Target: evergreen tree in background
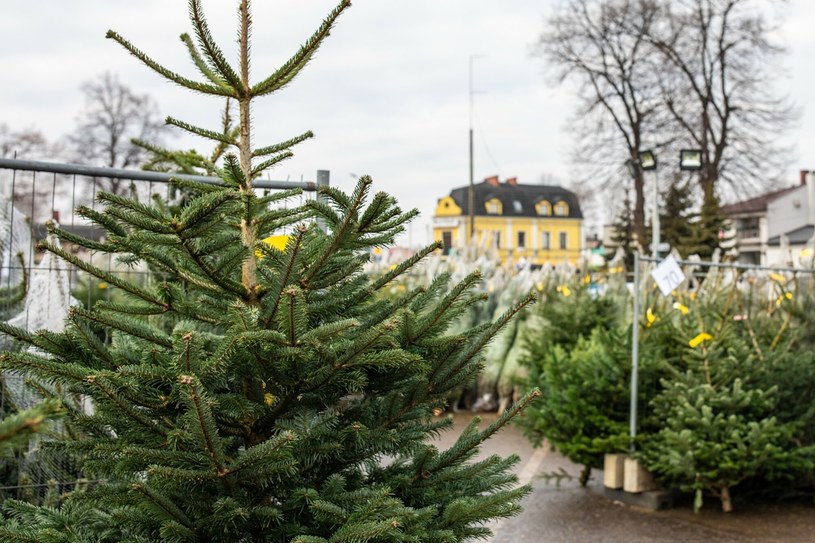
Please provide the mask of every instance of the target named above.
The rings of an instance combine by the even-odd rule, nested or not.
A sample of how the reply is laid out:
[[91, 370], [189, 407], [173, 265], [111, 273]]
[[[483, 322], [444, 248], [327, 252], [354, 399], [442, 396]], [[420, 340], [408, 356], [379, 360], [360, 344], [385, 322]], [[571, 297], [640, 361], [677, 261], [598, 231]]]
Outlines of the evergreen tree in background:
[[[532, 297], [522, 299], [494, 322], [448, 336], [447, 326], [482, 298], [472, 290], [480, 278], [475, 274], [452, 286], [449, 275], [440, 276], [426, 289], [408, 291], [393, 300], [377, 293], [439, 246], [431, 245], [378, 279], [361, 273], [370, 249], [390, 243], [416, 211], [403, 213], [385, 193], [369, 195], [371, 180], [364, 176], [350, 195], [327, 187], [319, 199], [287, 211], [272, 207], [295, 191], [258, 196], [251, 182], [270, 166], [290, 156], [292, 146], [312, 136], [309, 132], [276, 145], [257, 147], [251, 143], [251, 101], [287, 85], [307, 63], [350, 2], [342, 0], [294, 56], [270, 76], [256, 83], [249, 82], [249, 0], [240, 0], [239, 66], [231, 67], [210, 34], [198, 0], [189, 1], [195, 37], [181, 36], [205, 80], [193, 81], [162, 67], [116, 33], [107, 34], [155, 71], [189, 90], [233, 99], [238, 105], [238, 132], [212, 131], [171, 118], [168, 122], [236, 149], [217, 168], [223, 187], [176, 181], [194, 196], [175, 213], [160, 203], [147, 204], [109, 193], [99, 195], [105, 210], [81, 209], [81, 214], [107, 231], [105, 242], [92, 242], [54, 228], [62, 238], [92, 250], [110, 253], [125, 262], [143, 261], [162, 274], [139, 286], [95, 267], [48, 243], [42, 246], [124, 293], [125, 302], [99, 302], [90, 309], [74, 308], [63, 333], [5, 330], [37, 350], [3, 354], [1, 366], [93, 400], [92, 412], [68, 411], [69, 437], [42, 445], [81, 459], [85, 477], [100, 482], [68, 496], [59, 509], [39, 508], [13, 501], [5, 502], [0, 541], [234, 542], [289, 541], [300, 543], [390, 541], [453, 542], [488, 536], [487, 521], [516, 514], [528, 487], [519, 487], [511, 469], [518, 457], [473, 459], [481, 443], [516, 416], [537, 392], [533, 391], [482, 432], [473, 422], [449, 450], [439, 451], [429, 440], [453, 423], [432, 417], [433, 409], [444, 407], [451, 389], [472, 382], [481, 367], [480, 351]], [[284, 231], [291, 232], [285, 251], [266, 246], [259, 240]], [[113, 341], [104, 344], [95, 332], [108, 330]]]
[[714, 196], [704, 199], [698, 214], [698, 219], [693, 222], [691, 231], [689, 236], [685, 238], [684, 245], [689, 254], [695, 254], [700, 256], [702, 260], [710, 260], [716, 250], [722, 248], [725, 243], [732, 238], [722, 237], [727, 225], [727, 218], [722, 212], [718, 197]]
[[[636, 242], [633, 224], [633, 212], [627, 190], [625, 196], [623, 203], [623, 207], [617, 217], [613, 225], [614, 229], [612, 240], [617, 246], [623, 249], [625, 256], [625, 265], [627, 270], [632, 270], [634, 262], [634, 252], [636, 249]], [[615, 254], [611, 253], [607, 258], [613, 258]]]
[[663, 213], [660, 218], [662, 239], [678, 252], [682, 258], [687, 258], [691, 253], [690, 248], [685, 244], [694, 236], [694, 226], [691, 222], [692, 215], [691, 210], [693, 205], [692, 198], [692, 186], [688, 182], [681, 184], [676, 178], [669, 188], [664, 198]]

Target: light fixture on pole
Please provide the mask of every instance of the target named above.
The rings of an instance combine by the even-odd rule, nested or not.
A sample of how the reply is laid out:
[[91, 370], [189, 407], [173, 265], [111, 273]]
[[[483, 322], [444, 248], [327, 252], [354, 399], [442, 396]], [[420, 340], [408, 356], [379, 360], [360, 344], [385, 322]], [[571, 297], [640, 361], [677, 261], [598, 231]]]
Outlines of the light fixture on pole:
[[657, 167], [657, 162], [655, 154], [650, 150], [646, 150], [638, 152], [638, 159], [640, 168], [644, 171], [654, 171], [653, 205], [652, 228], [652, 248], [651, 253], [654, 258], [658, 258], [659, 247], [660, 243], [660, 222], [658, 202], [659, 194], [658, 179], [656, 171]]
[[698, 149], [682, 149], [680, 152], [680, 170], [687, 171], [697, 171], [701, 169], [702, 165], [702, 151]]

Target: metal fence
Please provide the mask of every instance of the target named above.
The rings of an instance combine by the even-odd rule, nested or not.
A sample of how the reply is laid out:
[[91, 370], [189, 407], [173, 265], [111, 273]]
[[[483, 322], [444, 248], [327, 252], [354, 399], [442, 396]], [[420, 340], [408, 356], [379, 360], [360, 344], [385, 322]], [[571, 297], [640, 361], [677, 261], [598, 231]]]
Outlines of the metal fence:
[[[62, 328], [68, 307], [78, 304], [89, 306], [99, 299], [110, 299], [112, 292], [105, 283], [46, 253], [37, 250], [36, 243], [47, 236], [46, 222], [55, 221], [64, 229], [87, 238], [99, 240], [105, 234], [102, 229], [87, 222], [73, 211], [78, 205], [97, 208], [96, 196], [99, 191], [113, 192], [147, 201], [158, 198], [172, 203], [177, 195], [169, 181], [171, 177], [216, 184], [221, 182], [218, 178], [144, 171], [104, 168], [0, 158], [0, 308], [0, 319], [29, 330], [48, 329], [58, 331]], [[73, 486], [87, 483], [65, 458], [46, 456], [32, 440], [28, 451], [19, 452], [15, 458], [0, 459], [0, 499], [12, 497], [40, 503], [47, 503]], [[0, 397], [0, 414], [18, 408], [26, 408], [38, 402], [40, 397], [36, 390], [17, 375], [6, 372], [2, 376], [2, 393]], [[154, 278], [146, 269], [119, 264], [111, 255], [91, 252], [76, 246], [62, 247], [110, 272], [147, 285]], [[315, 180], [288, 181], [256, 180], [253, 184], [258, 191], [299, 188], [305, 191], [301, 198], [313, 198], [319, 185], [329, 185], [329, 171], [317, 170]], [[0, 336], [0, 351], [19, 348], [11, 339]]]
[[[641, 287], [644, 278], [643, 265], [655, 266], [661, 262], [660, 258], [648, 257], [635, 252], [632, 292], [633, 304], [633, 314], [631, 334], [631, 362], [629, 424], [630, 447], [633, 452], [638, 429], [638, 413], [639, 409], [638, 390], [639, 385], [640, 321], [643, 312], [642, 301], [643, 293]], [[736, 274], [747, 272], [753, 273], [758, 272], [773, 274], [787, 273], [795, 277], [800, 274], [815, 281], [815, 260], [811, 261], [812, 267], [768, 266], [734, 263], [676, 259], [677, 265], [701, 270], [700, 275], [710, 269], [728, 270]], [[683, 275], [677, 283], [684, 282], [687, 275], [692, 275], [683, 270]]]

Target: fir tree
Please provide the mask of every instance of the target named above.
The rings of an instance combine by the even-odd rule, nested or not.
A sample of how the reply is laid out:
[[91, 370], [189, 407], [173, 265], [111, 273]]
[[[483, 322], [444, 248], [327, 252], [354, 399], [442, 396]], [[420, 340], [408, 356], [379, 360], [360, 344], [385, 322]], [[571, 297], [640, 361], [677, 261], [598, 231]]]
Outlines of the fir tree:
[[664, 198], [663, 213], [660, 218], [661, 228], [661, 233], [663, 240], [679, 253], [682, 258], [687, 258], [692, 252], [686, 244], [693, 235], [694, 226], [691, 222], [692, 214], [692, 186], [688, 183], [681, 184], [678, 180], [674, 180]]
[[[145, 261], [164, 278], [139, 286], [98, 268], [48, 243], [42, 246], [124, 293], [124, 302], [99, 302], [89, 309], [73, 309], [64, 333], [7, 331], [38, 351], [2, 355], [1, 366], [93, 399], [92, 413], [69, 410], [69, 437], [47, 443], [51, 449], [80, 456], [85, 475], [103, 482], [70, 495], [59, 510], [8, 501], [0, 539], [17, 541], [274, 542], [460, 541], [488, 536], [487, 521], [519, 512], [519, 501], [528, 491], [510, 471], [518, 457], [473, 460], [480, 444], [518, 414], [538, 392], [531, 392], [482, 432], [473, 421], [450, 450], [440, 451], [428, 439], [451, 426], [451, 420], [432, 418], [432, 409], [443, 407], [451, 390], [472, 382], [481, 367], [481, 350], [532, 297], [521, 299], [495, 321], [448, 336], [447, 327], [482, 298], [473, 290], [479, 279], [477, 272], [454, 286], [444, 274], [425, 289], [408, 291], [389, 300], [378, 293], [439, 246], [431, 245], [383, 276], [372, 280], [361, 272], [371, 248], [388, 244], [416, 212], [401, 212], [393, 198], [383, 193], [370, 196], [371, 180], [364, 176], [350, 196], [332, 188], [323, 189], [320, 199], [286, 211], [273, 208], [293, 191], [259, 197], [251, 182], [270, 166], [290, 156], [292, 146], [312, 136], [309, 132], [279, 144], [256, 148], [251, 141], [251, 101], [287, 85], [307, 63], [350, 2], [343, 0], [287, 63], [261, 82], [249, 82], [249, 1], [240, 0], [239, 66], [231, 67], [212, 38], [198, 0], [189, 1], [195, 40], [181, 36], [204, 80], [195, 82], [161, 66], [113, 31], [107, 34], [155, 71], [190, 90], [233, 99], [239, 106], [238, 133], [207, 130], [172, 118], [168, 122], [236, 149], [217, 168], [223, 187], [176, 181], [194, 196], [175, 213], [159, 203], [145, 203], [111, 194], [100, 194], [105, 210], [79, 209], [81, 214], [108, 232], [105, 242], [86, 241], [55, 228], [56, 233], [89, 249], [111, 253], [126, 262]], [[288, 228], [291, 234], [283, 252], [259, 240]], [[113, 341], [104, 344], [94, 332], [108, 329]]]
[[724, 243], [730, 239], [722, 236], [727, 224], [727, 217], [723, 215], [718, 197], [713, 195], [704, 199], [696, 219], [692, 224], [690, 235], [686, 237], [683, 243], [688, 254], [696, 254], [704, 260], [710, 260], [716, 250], [722, 248]]
[[611, 296], [597, 297], [590, 292], [588, 284], [572, 284], [551, 287], [545, 303], [540, 304], [536, 324], [528, 327], [524, 337], [526, 350], [520, 361], [529, 371], [528, 384], [541, 389], [542, 397], [517, 424], [535, 446], [541, 446], [544, 439], [572, 461], [584, 466], [580, 482], [587, 485], [592, 468], [599, 467], [604, 453], [623, 449], [627, 446], [626, 421], [628, 416], [627, 379], [629, 353], [619, 315], [625, 312]]
[[[633, 225], [633, 214], [630, 200], [627, 191], [623, 203], [623, 207], [617, 217], [614, 224], [614, 232], [611, 239], [618, 246], [623, 249], [625, 256], [625, 265], [628, 270], [633, 269], [634, 257], [634, 252], [637, 248], [637, 239], [636, 241]], [[609, 258], [613, 257], [612, 253]]]

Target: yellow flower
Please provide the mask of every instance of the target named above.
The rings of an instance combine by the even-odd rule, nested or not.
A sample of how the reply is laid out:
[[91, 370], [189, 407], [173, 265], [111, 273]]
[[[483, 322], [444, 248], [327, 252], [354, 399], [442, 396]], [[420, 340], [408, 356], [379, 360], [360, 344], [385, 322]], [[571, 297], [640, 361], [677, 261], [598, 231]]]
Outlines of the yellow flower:
[[585, 284], [590, 284], [591, 282], [591, 277], [588, 275], [587, 275], [583, 277], [582, 282]]
[[695, 348], [700, 345], [704, 341], [714, 339], [709, 333], [702, 332], [689, 341], [690, 348]]
[[648, 308], [646, 312], [646, 320], [647, 322], [646, 327], [650, 327], [652, 325], [658, 320], [651, 308]]
[[109, 285], [105, 282], [101, 282], [98, 284], [98, 288], [101, 289], [106, 289], [108, 286]]
[[776, 301], [776, 306], [781, 306], [782, 302], [783, 303], [784, 299], [791, 300], [793, 299], [793, 296], [791, 292], [787, 292], [782, 295], [779, 296]]
[[687, 315], [689, 312], [689, 308], [686, 306], [676, 301], [673, 305], [674, 308], [680, 311], [683, 315]]
[[272, 406], [277, 398], [272, 394], [270, 393], [266, 393], [265, 395], [264, 393], [264, 401], [266, 405]]
[[566, 297], [570, 296], [571, 292], [570, 288], [566, 285], [561, 285], [557, 287], [557, 291], [561, 293]]
[[543, 291], [545, 286], [543, 282], [541, 281], [536, 284], [536, 289], [539, 291]]
[[770, 273], [769, 276], [771, 279], [781, 284], [782, 284], [786, 283], [787, 279], [787, 278], [782, 275], [775, 273]]
[[800, 256], [800, 258], [806, 258], [812, 256], [812, 252], [809, 248], [805, 248], [801, 251]]

